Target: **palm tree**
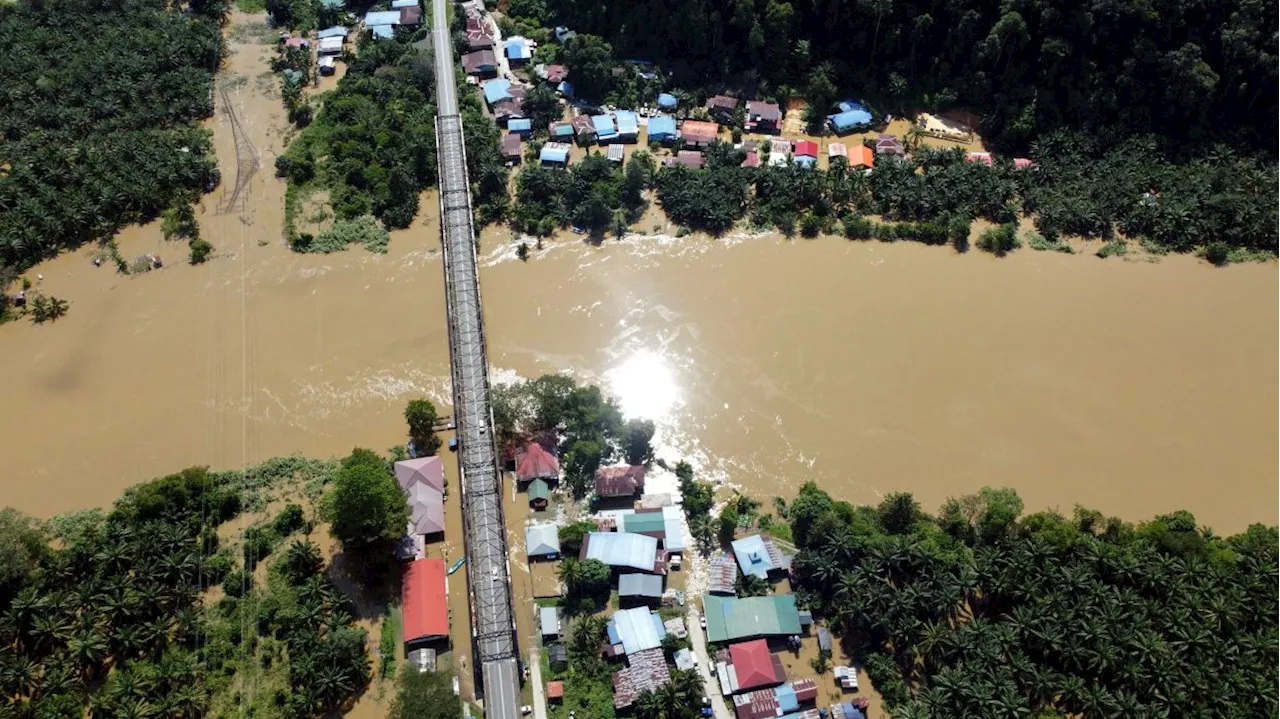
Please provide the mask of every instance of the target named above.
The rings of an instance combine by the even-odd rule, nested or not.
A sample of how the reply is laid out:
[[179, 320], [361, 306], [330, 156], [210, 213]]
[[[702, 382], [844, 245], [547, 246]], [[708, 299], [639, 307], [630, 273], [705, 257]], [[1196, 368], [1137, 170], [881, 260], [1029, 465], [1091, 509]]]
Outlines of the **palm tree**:
[[651, 690], [647, 690], [638, 696], [632, 706], [637, 719], [663, 719], [666, 703], [661, 693]]
[[572, 594], [574, 590], [581, 580], [583, 575], [581, 565], [576, 559], [570, 557], [562, 560], [558, 569], [558, 576], [567, 593]]
[[918, 149], [925, 135], [925, 129], [913, 120], [904, 136], [904, 145], [908, 151], [913, 152]]

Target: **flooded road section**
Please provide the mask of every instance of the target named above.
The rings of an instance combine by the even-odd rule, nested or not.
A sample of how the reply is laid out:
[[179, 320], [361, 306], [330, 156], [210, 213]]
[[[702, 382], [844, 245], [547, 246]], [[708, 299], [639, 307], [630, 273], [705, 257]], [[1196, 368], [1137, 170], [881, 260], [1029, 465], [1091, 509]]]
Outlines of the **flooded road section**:
[[[565, 242], [520, 263], [505, 236], [485, 236], [482, 277], [491, 356], [497, 378], [564, 371], [607, 385], [630, 415], [655, 418], [667, 456], [690, 456], [713, 475], [765, 497], [789, 493], [807, 478], [854, 502], [875, 502], [884, 492], [909, 489], [928, 507], [987, 485], [1013, 485], [1031, 510], [1081, 503], [1132, 519], [1184, 507], [1223, 532], [1276, 519], [1277, 353], [1276, 269], [1262, 264], [1212, 270], [1185, 257], [1149, 264], [1024, 251], [1002, 260], [907, 244], [851, 243], [835, 239], [790, 243], [769, 237], [734, 242], [638, 238], [600, 248]], [[71, 314], [48, 327], [18, 323], [0, 328], [7, 466], [4, 501], [42, 515], [110, 501], [136, 480], [197, 462], [228, 468], [280, 453], [339, 454], [358, 444], [382, 449], [403, 433], [402, 407], [412, 396], [448, 397], [446, 336], [436, 230], [420, 225], [397, 236], [385, 257], [358, 251], [307, 258], [253, 243], [202, 267], [177, 266], [126, 279], [73, 254], [44, 265], [45, 286], [73, 301]]]

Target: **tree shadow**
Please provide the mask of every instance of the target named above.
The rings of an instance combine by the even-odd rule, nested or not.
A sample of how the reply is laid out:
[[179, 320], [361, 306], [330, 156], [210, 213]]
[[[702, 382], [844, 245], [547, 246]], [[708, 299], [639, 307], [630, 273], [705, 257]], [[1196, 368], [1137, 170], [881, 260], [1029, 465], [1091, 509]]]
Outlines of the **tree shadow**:
[[376, 549], [368, 552], [354, 552], [343, 550], [334, 555], [326, 571], [327, 576], [341, 592], [352, 601], [357, 619], [374, 620], [382, 616], [390, 605], [397, 601], [402, 589], [402, 574], [400, 565], [390, 550], [380, 551]]

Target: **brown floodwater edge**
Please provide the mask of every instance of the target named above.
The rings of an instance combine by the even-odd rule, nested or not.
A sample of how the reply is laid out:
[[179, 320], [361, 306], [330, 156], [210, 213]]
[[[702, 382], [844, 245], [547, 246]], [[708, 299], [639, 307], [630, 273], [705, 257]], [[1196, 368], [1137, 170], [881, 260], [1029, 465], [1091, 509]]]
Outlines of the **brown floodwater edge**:
[[[514, 259], [518, 240], [506, 228], [488, 228], [481, 239], [481, 278], [491, 362], [499, 380], [560, 371], [603, 385], [631, 415], [655, 419], [662, 457], [690, 457], [704, 474], [761, 496], [788, 495], [807, 479], [854, 503], [873, 503], [888, 491], [912, 490], [927, 508], [990, 484], [1016, 487], [1030, 511], [1081, 503], [1132, 520], [1184, 507], [1222, 533], [1277, 519], [1277, 275], [1275, 262], [1214, 269], [1191, 257], [1171, 256], [1156, 262], [1021, 250], [1004, 259], [913, 244], [784, 239], [776, 235], [678, 238], [660, 211], [652, 207], [636, 228], [657, 235], [591, 245], [573, 234], [554, 239], [524, 263]], [[91, 264], [93, 247], [67, 253], [28, 272], [40, 289], [72, 302], [68, 316], [39, 328], [25, 321], [0, 326], [0, 389], [6, 472], [0, 483], [0, 502], [41, 516], [112, 503], [127, 486], [195, 464], [232, 469], [280, 454], [343, 456], [355, 445], [383, 449], [404, 439], [403, 406], [414, 396], [449, 404], [448, 357], [436, 199], [424, 192], [421, 215], [409, 229], [395, 232], [387, 255], [355, 249], [329, 256], [295, 255], [282, 242], [284, 184], [270, 172], [291, 134], [268, 64], [273, 51], [263, 15], [236, 13], [231, 17], [230, 53], [220, 79], [261, 163], [238, 204], [227, 208], [223, 189], [203, 198], [198, 219], [217, 254], [204, 266], [185, 265], [186, 246], [163, 241], [157, 223], [125, 229], [117, 238], [125, 258], [158, 252], [166, 267], [130, 278]], [[221, 100], [209, 123], [221, 168], [236, 168], [236, 144]]]
[[[521, 264], [508, 232], [494, 230], [483, 238], [482, 281], [491, 361], [498, 379], [562, 371], [605, 385], [631, 414], [654, 417], [665, 456], [691, 456], [705, 473], [763, 497], [789, 494], [810, 478], [843, 499], [870, 504], [889, 491], [910, 490], [928, 507], [987, 485], [1016, 487], [1030, 511], [1052, 506], [1069, 513], [1076, 502], [1133, 520], [1185, 507], [1222, 533], [1277, 519], [1277, 275], [1273, 263], [1212, 269], [1189, 257], [1168, 257], [1155, 264], [1022, 251], [1002, 260], [916, 245], [758, 237], [715, 240], [635, 237], [594, 247], [578, 241], [556, 242]], [[357, 445], [385, 448], [402, 438], [404, 401], [422, 394], [448, 404], [448, 364], [437, 232], [429, 223], [396, 234], [387, 256], [355, 250], [331, 256], [297, 256], [275, 242], [221, 238], [219, 258], [201, 267], [178, 265], [130, 279], [90, 265], [86, 250], [41, 265], [48, 290], [73, 301], [71, 314], [49, 326], [13, 323], [0, 328], [8, 351], [0, 358], [8, 465], [3, 503], [40, 515], [110, 503], [129, 484], [193, 464], [230, 468], [278, 454], [338, 455]], [[122, 239], [126, 247], [155, 242], [150, 226]]]

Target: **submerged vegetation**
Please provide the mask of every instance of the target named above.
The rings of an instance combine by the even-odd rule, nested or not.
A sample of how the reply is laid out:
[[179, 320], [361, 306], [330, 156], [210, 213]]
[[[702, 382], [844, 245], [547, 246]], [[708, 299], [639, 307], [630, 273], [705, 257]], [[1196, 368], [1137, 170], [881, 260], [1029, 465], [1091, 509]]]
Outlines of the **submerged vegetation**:
[[624, 422], [615, 401], [593, 385], [582, 386], [566, 375], [552, 374], [529, 381], [495, 387], [493, 393], [493, 413], [499, 446], [506, 447], [518, 440], [529, 439], [556, 442], [566, 485], [578, 496], [584, 495], [590, 487], [596, 468], [625, 459], [646, 461], [653, 455], [650, 445], [653, 429], [649, 423]]
[[[45, 718], [79, 716], [179, 718], [205, 716], [314, 717], [349, 704], [370, 680], [365, 631], [355, 627], [351, 603], [326, 576], [324, 560], [316, 544], [295, 535], [313, 528], [301, 505], [292, 504], [270, 519], [251, 524], [238, 539], [223, 547], [218, 527], [247, 511], [260, 511], [265, 502], [285, 492], [316, 498], [332, 473], [333, 463], [285, 456], [242, 471], [212, 473], [198, 467], [130, 488], [108, 513], [90, 509], [38, 523], [10, 510], [0, 511], [0, 661], [0, 695], [6, 716]], [[266, 563], [265, 583], [254, 568]]]
[[25, 2], [0, 4], [0, 189], [0, 263], [23, 267], [85, 242], [107, 238], [123, 226], [152, 219], [181, 200], [188, 203], [220, 181], [209, 133], [197, 123], [212, 114], [213, 75], [225, 52], [219, 26], [226, 8], [216, 2], [191, 2], [188, 6], [141, 0], [104, 5], [80, 0], [67, 0], [54, 12], [42, 5]]
[[[305, 195], [317, 190], [327, 190], [336, 220], [351, 222], [370, 214], [389, 229], [408, 227], [418, 210], [420, 191], [436, 182], [434, 72], [430, 53], [400, 39], [375, 41], [364, 39], [337, 88], [326, 96], [318, 114], [276, 162], [276, 174], [288, 178], [290, 194]], [[292, 199], [293, 213], [286, 209], [287, 237], [294, 249], [307, 250], [312, 242], [297, 231], [292, 215], [302, 203], [296, 196]], [[348, 232], [344, 230], [325, 241], [319, 251], [333, 251]]]
[[832, 620], [841, 637], [865, 667], [896, 717], [1016, 717], [1273, 716], [1277, 710], [1277, 531], [1256, 524], [1240, 535], [1222, 539], [1199, 525], [1188, 511], [1175, 512], [1135, 525], [1078, 506], [1071, 519], [1049, 511], [1022, 516], [1022, 500], [1010, 489], [989, 489], [945, 503], [936, 517], [925, 514], [909, 493], [889, 494], [878, 507], [857, 507], [835, 500], [811, 483], [804, 486], [787, 513], [799, 553], [793, 564], [799, 601]]

